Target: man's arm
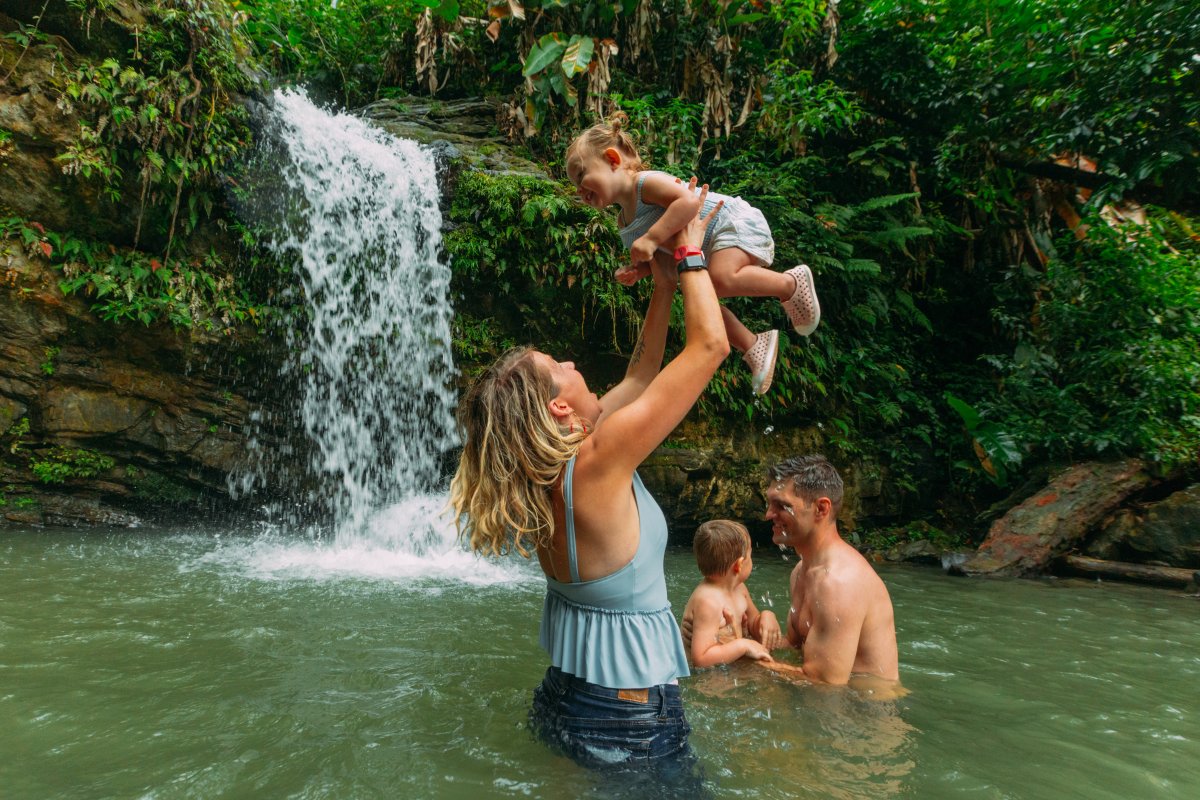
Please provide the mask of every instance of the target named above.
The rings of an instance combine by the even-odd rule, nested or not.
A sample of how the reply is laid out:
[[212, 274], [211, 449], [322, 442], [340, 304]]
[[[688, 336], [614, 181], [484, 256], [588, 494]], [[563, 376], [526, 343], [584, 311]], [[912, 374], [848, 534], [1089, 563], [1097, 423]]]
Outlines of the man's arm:
[[814, 682], [842, 685], [847, 683], [853, 669], [866, 612], [866, 605], [852, 584], [825, 573], [816, 575], [808, 573], [805, 589], [806, 606], [811, 613], [811, 626], [803, 640], [803, 665], [806, 676]]
[[796, 617], [798, 609], [798, 595], [797, 588], [803, 568], [802, 560], [793, 569], [789, 576], [789, 598], [790, 606], [786, 621], [786, 638], [792, 646], [798, 648], [802, 647], [804, 638], [799, 631]]

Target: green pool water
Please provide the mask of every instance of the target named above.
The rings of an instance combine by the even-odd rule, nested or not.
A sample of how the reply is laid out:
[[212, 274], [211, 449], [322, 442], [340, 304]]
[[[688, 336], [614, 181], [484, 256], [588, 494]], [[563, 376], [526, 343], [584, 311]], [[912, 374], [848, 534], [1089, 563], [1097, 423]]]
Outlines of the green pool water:
[[[547, 663], [536, 642], [543, 586], [533, 564], [479, 561], [457, 550], [424, 552], [378, 544], [355, 547], [218, 529], [83, 532], [0, 529], [0, 798], [395, 798], [610, 797], [612, 788], [534, 742], [525, 729], [526, 704]], [[749, 665], [709, 671], [683, 681], [694, 743], [716, 797], [791, 798], [1183, 798], [1200, 796], [1200, 600], [1167, 591], [1088, 581], [983, 581], [948, 578], [936, 569], [880, 567], [896, 605], [902, 677], [911, 694], [896, 702], [875, 702], [848, 690], [794, 686]], [[759, 601], [785, 612], [788, 563], [774, 550], [757, 553], [750, 588]], [[678, 614], [697, 577], [689, 551], [668, 552], [668, 585]]]

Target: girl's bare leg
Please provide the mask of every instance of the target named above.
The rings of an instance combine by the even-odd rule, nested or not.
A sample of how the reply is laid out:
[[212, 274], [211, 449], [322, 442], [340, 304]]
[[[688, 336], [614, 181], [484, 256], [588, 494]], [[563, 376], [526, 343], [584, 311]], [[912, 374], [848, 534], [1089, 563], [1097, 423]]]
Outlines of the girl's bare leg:
[[744, 353], [754, 345], [756, 335], [752, 332], [725, 306], [721, 306], [722, 318], [730, 345], [739, 352]]
[[[755, 395], [761, 395], [768, 391], [772, 383], [779, 346], [779, 331], [769, 330], [759, 334], [753, 333], [730, 311], [722, 305], [722, 318], [731, 348], [741, 352], [752, 376], [751, 387]], [[719, 287], [718, 274], [713, 274], [714, 264], [722, 278], [752, 269], [783, 280], [793, 286], [788, 292], [794, 291], [794, 281], [790, 276], [778, 274], [750, 264], [752, 256], [737, 248], [728, 248], [715, 252], [709, 262], [709, 270], [715, 287]], [[742, 291], [722, 294], [722, 288], [717, 288], [718, 296], [747, 296]], [[725, 290], [740, 284], [725, 280]], [[742, 266], [741, 270], [736, 269], [739, 262]], [[748, 286], [744, 280], [740, 286]]]
[[774, 297], [782, 301], [790, 297], [796, 289], [796, 280], [788, 275], [758, 265], [750, 254], [736, 247], [716, 251], [708, 261], [708, 270], [717, 293], [722, 298], [735, 296], [758, 297]]

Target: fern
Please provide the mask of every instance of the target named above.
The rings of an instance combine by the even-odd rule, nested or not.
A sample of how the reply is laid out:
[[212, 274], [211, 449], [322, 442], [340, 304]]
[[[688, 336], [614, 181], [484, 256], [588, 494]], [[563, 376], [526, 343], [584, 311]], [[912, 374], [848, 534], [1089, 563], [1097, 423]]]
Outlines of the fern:
[[894, 226], [866, 233], [866, 238], [871, 244], [883, 248], [893, 247], [900, 249], [909, 242], [915, 239], [934, 234], [931, 228], [920, 226]]
[[855, 273], [869, 275], [878, 275], [882, 273], [882, 266], [876, 261], [871, 259], [851, 258], [842, 263], [843, 269], [848, 273]]
[[809, 266], [820, 271], [824, 270], [835, 271], [845, 271], [846, 269], [844, 262], [832, 256], [818, 253], [814, 253], [807, 258]]
[[920, 193], [914, 192], [900, 194], [888, 195], [871, 198], [861, 203], [854, 207], [856, 214], [868, 213], [874, 211], [885, 208], [889, 208], [902, 202], [908, 200], [918, 197]]
[[849, 310], [852, 316], [872, 327], [877, 323], [878, 317], [874, 309], [867, 305], [862, 303], [853, 305]]
[[931, 333], [933, 332], [932, 324], [926, 315], [917, 308], [911, 294], [905, 291], [897, 291], [895, 297], [897, 307], [904, 312], [904, 318]]

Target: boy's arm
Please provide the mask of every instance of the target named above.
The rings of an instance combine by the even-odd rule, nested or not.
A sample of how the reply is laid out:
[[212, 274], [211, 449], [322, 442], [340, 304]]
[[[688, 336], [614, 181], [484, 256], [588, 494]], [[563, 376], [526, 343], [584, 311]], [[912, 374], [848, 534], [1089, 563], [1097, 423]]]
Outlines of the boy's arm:
[[672, 177], [660, 174], [650, 174], [643, 180], [642, 189], [642, 201], [663, 207], [665, 212], [644, 235], [633, 242], [630, 252], [632, 261], [638, 263], [649, 261], [658, 247], [671, 240], [673, 236], [698, 215], [701, 209], [700, 199], [685, 184]]
[[742, 584], [738, 589], [744, 596], [746, 603], [746, 613], [743, 626], [750, 636], [762, 644], [769, 650], [779, 647], [783, 638], [781, 629], [776, 616], [773, 611], [769, 610], [760, 611], [754, 603], [746, 585]]
[[770, 660], [770, 654], [761, 644], [751, 639], [738, 638], [724, 644], [718, 644], [718, 634], [724, 620], [723, 605], [719, 599], [714, 597], [693, 597], [691, 652], [693, 664], [699, 668], [731, 663], [746, 655], [757, 660]]

